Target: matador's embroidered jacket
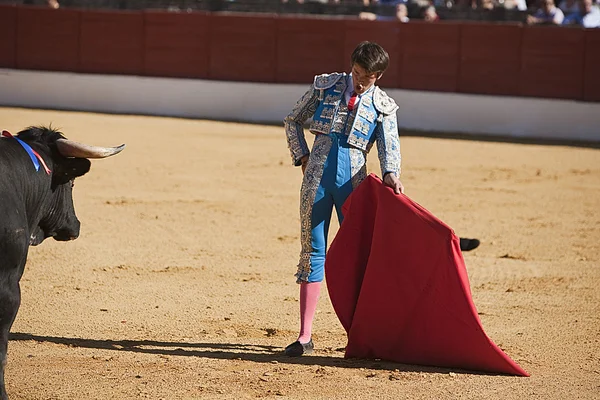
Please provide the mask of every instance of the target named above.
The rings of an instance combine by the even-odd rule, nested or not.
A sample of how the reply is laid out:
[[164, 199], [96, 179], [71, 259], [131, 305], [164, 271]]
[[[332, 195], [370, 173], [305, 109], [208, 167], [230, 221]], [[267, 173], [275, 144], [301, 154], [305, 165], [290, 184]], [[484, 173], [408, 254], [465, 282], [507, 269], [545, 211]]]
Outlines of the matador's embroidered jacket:
[[[308, 129], [314, 134], [334, 134], [345, 133], [348, 137], [348, 144], [359, 150], [366, 156], [375, 141], [377, 144], [382, 176], [387, 172], [393, 172], [400, 177], [401, 165], [401, 157], [396, 114], [398, 107], [394, 100], [387, 96], [385, 92], [376, 86], [362, 97], [358, 107], [353, 112], [349, 112], [342, 99], [347, 83], [347, 73], [333, 73], [315, 76], [313, 84], [297, 103], [291, 112], [284, 121], [288, 145], [291, 155], [293, 165], [300, 166], [302, 156], [310, 154], [304, 133], [303, 125], [310, 117], [314, 118]], [[363, 156], [359, 159], [352, 159], [362, 164], [366, 161]], [[359, 171], [363, 165], [353, 165], [353, 170]]]
[[[328, 220], [332, 210], [313, 212], [315, 202], [331, 190], [336, 190], [335, 198], [336, 208], [340, 208], [346, 197], [367, 177], [366, 157], [373, 144], [377, 143], [382, 176], [387, 172], [392, 172], [399, 176], [401, 159], [396, 113], [399, 106], [377, 86], [371, 88], [361, 96], [358, 106], [349, 111], [344, 95], [351, 80], [346, 73], [334, 73], [315, 76], [314, 82], [284, 121], [287, 140], [293, 164], [299, 167], [302, 157], [310, 155], [303, 179], [300, 198], [301, 242], [302, 248], [296, 276], [298, 282], [322, 280], [328, 223], [322, 224], [322, 220]], [[302, 125], [311, 117], [310, 131], [316, 135], [312, 149], [309, 150]], [[325, 170], [330, 154], [337, 154], [335, 178], [324, 175]], [[328, 182], [334, 179], [339, 190], [322, 186], [323, 179]]]

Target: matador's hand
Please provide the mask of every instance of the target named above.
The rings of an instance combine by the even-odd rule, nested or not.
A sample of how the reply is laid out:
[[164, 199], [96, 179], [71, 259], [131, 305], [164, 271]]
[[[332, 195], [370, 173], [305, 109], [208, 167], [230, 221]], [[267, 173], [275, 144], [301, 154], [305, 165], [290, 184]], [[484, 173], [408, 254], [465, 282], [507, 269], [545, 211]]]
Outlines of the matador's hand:
[[398, 178], [394, 173], [387, 173], [384, 177], [383, 181], [384, 185], [385, 185], [393, 189], [395, 194], [405, 193], [404, 192], [404, 188], [401, 182]]
[[306, 155], [301, 158], [301, 166], [303, 175], [304, 175], [309, 158], [309, 155]]

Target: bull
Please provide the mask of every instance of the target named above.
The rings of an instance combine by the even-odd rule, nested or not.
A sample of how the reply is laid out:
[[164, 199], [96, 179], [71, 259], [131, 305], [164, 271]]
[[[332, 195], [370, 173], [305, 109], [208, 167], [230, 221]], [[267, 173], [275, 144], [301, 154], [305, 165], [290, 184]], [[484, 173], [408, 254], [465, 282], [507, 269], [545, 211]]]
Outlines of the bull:
[[52, 128], [42, 127], [30, 127], [13, 136], [4, 130], [0, 139], [0, 399], [8, 400], [4, 379], [4, 373], [7, 362], [7, 349], [9, 332], [19, 309], [21, 298], [19, 282], [24, 270], [30, 245], [37, 245], [47, 238], [51, 237], [58, 241], [74, 240], [79, 236], [80, 224], [74, 209], [72, 191], [74, 179], [87, 173], [90, 169], [91, 163], [89, 159], [103, 158], [115, 155], [122, 151], [125, 145], [114, 147], [103, 147], [91, 146], [69, 140], [60, 132]]

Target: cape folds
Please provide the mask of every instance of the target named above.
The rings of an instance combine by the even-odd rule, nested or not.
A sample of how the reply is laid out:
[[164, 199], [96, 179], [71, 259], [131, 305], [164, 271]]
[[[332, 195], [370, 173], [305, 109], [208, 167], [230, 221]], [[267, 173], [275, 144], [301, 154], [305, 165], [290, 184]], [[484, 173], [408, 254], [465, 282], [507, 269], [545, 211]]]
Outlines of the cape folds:
[[350, 195], [343, 208], [344, 220], [328, 251], [325, 266], [327, 285], [333, 307], [348, 335], [345, 357], [385, 359], [402, 363], [462, 369], [525, 376], [530, 376], [492, 342], [484, 332], [471, 296], [469, 282], [458, 238], [450, 228], [421, 206], [404, 195], [395, 195], [391, 189], [384, 186], [379, 178], [372, 174]]

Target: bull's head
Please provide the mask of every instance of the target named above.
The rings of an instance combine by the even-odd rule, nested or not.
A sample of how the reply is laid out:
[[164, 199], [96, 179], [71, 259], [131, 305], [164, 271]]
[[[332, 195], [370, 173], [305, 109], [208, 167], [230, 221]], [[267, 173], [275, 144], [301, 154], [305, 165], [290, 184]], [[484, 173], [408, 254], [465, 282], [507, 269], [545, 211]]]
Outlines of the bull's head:
[[117, 154], [123, 150], [125, 145], [114, 147], [105, 147], [91, 146], [66, 139], [61, 133], [53, 129], [45, 128], [31, 128], [19, 133], [19, 137], [27, 137], [29, 133], [37, 137], [37, 142], [48, 149], [44, 153], [51, 155], [52, 165], [51, 195], [38, 225], [31, 230], [30, 245], [39, 245], [45, 238], [52, 237], [56, 240], [63, 241], [76, 239], [79, 235], [80, 223], [75, 213], [72, 195], [72, 190], [75, 178], [84, 175], [89, 171], [91, 164], [89, 159], [106, 158]]

